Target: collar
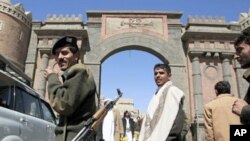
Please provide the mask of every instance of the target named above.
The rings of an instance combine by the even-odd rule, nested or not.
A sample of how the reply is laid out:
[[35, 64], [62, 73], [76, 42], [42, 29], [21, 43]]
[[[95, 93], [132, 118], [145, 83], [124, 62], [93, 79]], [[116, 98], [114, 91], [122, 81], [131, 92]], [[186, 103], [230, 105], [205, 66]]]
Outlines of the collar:
[[243, 75], [243, 78], [247, 80], [245, 81], [248, 81], [250, 84], [250, 68], [246, 70]]
[[219, 95], [215, 98], [219, 98], [227, 96], [231, 96], [232, 97], [234, 95], [226, 93], [223, 93]]
[[168, 81], [161, 86], [158, 87], [155, 93], [156, 96], [158, 92], [161, 88], [165, 87], [164, 88], [168, 85], [172, 85], [172, 81], [170, 80]]

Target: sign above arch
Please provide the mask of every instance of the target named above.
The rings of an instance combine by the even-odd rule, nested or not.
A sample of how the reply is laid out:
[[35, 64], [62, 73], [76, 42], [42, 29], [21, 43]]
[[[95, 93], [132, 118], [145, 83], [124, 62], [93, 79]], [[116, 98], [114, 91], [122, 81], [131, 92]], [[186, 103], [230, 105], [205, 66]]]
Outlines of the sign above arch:
[[166, 41], [168, 40], [168, 34], [167, 19], [167, 15], [150, 15], [140, 14], [142, 15], [134, 14], [120, 14], [116, 15], [112, 14], [103, 14], [102, 17], [102, 25], [101, 36], [101, 40], [104, 40], [112, 36], [119, 34], [130, 32], [137, 32], [145, 34], [159, 37]]

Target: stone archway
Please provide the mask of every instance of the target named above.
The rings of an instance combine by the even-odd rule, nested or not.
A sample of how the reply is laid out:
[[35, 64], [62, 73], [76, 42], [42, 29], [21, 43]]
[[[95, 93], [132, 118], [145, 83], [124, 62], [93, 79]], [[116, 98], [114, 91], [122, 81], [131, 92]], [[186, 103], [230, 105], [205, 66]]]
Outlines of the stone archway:
[[190, 97], [188, 83], [187, 70], [185, 59], [186, 59], [182, 45], [181, 38], [181, 34], [175, 38], [171, 38], [167, 41], [155, 36], [147, 35], [140, 33], [136, 33], [130, 32], [132, 33], [127, 33], [119, 34], [110, 37], [101, 42], [95, 46], [90, 47], [90, 51], [86, 53], [84, 59], [84, 63], [91, 69], [96, 80], [97, 86], [100, 94], [101, 82], [100, 83], [101, 75], [101, 64], [108, 58], [114, 54], [122, 51], [129, 50], [139, 50], [144, 51], [151, 54], [155, 56], [164, 62], [169, 62], [172, 72], [172, 80], [175, 85], [184, 91], [185, 96], [184, 108], [189, 117], [191, 115], [190, 112], [191, 111], [190, 107]]
[[169, 61], [173, 74], [173, 78], [175, 82], [183, 90], [188, 93], [188, 88], [186, 70], [186, 59], [182, 44], [181, 35], [182, 27], [180, 23], [180, 18], [183, 13], [171, 12], [161, 12], [119, 11], [91, 11], [87, 12], [88, 20], [87, 24], [88, 28], [88, 45], [83, 59], [85, 64], [92, 70], [95, 76], [96, 81], [100, 86], [100, 71], [101, 63], [107, 58], [111, 55], [122, 50], [129, 49], [135, 49], [145, 51], [154, 55], [164, 62]]
[[[168, 42], [153, 36], [144, 35], [139, 33], [126, 33], [126, 35], [124, 34], [117, 35], [106, 40], [91, 49], [91, 51], [85, 54], [84, 61], [84, 63], [92, 68], [94, 68], [90, 66], [99, 65], [105, 60], [105, 59], [114, 54], [121, 51], [131, 49], [146, 51], [147, 52], [154, 55], [164, 62], [169, 62], [173, 69], [180, 67], [185, 67], [185, 58], [184, 53], [181, 47], [176, 46], [172, 45], [175, 43]], [[172, 72], [175, 73], [177, 72]]]
[[112, 55], [119, 52], [126, 50], [139, 50], [147, 52], [155, 56], [164, 62], [169, 62], [170, 66], [171, 66], [173, 78], [173, 82], [179, 87], [186, 93], [186, 99], [185, 108], [189, 103], [188, 98], [189, 100], [188, 90], [186, 70], [185, 59], [184, 53], [181, 46], [174, 46], [174, 44], [179, 44], [174, 41], [166, 41], [154, 36], [146, 35], [139, 33], [128, 33], [124, 34], [121, 34], [113, 36], [105, 40], [96, 46], [91, 48], [91, 51], [85, 54], [84, 62], [92, 71], [96, 80], [99, 90], [101, 86], [100, 82], [101, 74], [101, 65], [103, 61]]

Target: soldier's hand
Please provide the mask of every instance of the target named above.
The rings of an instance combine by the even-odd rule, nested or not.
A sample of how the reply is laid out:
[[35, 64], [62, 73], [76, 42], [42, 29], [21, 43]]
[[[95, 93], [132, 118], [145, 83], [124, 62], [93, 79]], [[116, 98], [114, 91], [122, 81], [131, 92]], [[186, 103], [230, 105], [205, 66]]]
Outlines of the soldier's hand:
[[55, 70], [50, 67], [48, 67], [48, 68], [44, 70], [44, 77], [47, 78], [49, 74], [54, 73], [58, 74], [58, 70]]
[[233, 105], [232, 110], [235, 114], [240, 115], [241, 115], [242, 108], [247, 105], [248, 105], [244, 100], [240, 99], [239, 99], [235, 101]]

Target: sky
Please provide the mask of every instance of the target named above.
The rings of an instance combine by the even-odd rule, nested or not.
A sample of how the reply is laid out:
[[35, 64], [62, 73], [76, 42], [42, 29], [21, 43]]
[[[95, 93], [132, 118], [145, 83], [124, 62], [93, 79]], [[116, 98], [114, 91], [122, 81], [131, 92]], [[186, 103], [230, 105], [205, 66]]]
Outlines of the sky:
[[[240, 13], [246, 12], [250, 12], [250, 0], [11, 0], [12, 4], [21, 3], [23, 4], [25, 11], [31, 11], [33, 21], [44, 21], [49, 14], [65, 15], [67, 14], [71, 15], [73, 14], [77, 15], [81, 14], [85, 23], [87, 22], [86, 11], [99, 10], [139, 10], [162, 11], [178, 12], [182, 12], [181, 22], [184, 26], [187, 22], [188, 16], [202, 16], [209, 17], [207, 16], [218, 17], [225, 17], [226, 22], [238, 21]], [[162, 61], [147, 52], [132, 50], [127, 51], [119, 52], [108, 58], [102, 63], [101, 90], [101, 95], [111, 99], [115, 98], [117, 94], [116, 89], [119, 88], [123, 93], [123, 98], [130, 98], [134, 100], [134, 107], [146, 113], [147, 106], [156, 89], [153, 77], [153, 68], [156, 63], [160, 63]]]

